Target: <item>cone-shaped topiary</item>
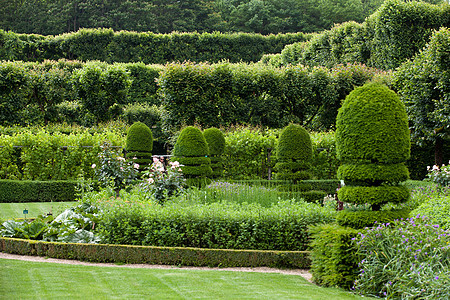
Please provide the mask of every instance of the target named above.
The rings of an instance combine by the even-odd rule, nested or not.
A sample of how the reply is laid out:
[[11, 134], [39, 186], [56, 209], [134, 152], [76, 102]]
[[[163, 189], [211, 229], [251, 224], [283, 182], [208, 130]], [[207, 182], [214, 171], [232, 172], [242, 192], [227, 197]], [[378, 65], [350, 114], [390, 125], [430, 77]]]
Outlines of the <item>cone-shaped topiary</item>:
[[[408, 179], [409, 175], [405, 162], [410, 157], [410, 138], [406, 110], [396, 93], [384, 85], [377, 83], [370, 83], [356, 89], [348, 95], [338, 113], [336, 129], [336, 142], [337, 154], [342, 163], [338, 170], [338, 178], [344, 181], [345, 185], [338, 192], [339, 199], [344, 202], [355, 204], [370, 204], [372, 211], [379, 211], [384, 204], [391, 203], [399, 204], [408, 200], [409, 192], [407, 188], [399, 183]], [[383, 215], [375, 212], [372, 219], [367, 211], [346, 212], [337, 216], [337, 220], [339, 224], [357, 228], [370, 222], [378, 221], [376, 216]], [[405, 216], [405, 211], [388, 211], [384, 215], [383, 221], [387, 218], [393, 220]], [[362, 218], [367, 221], [361, 222]]]
[[296, 183], [299, 181], [311, 178], [308, 170], [310, 166], [310, 161], [312, 157], [312, 145], [310, 137], [307, 131], [299, 125], [291, 124], [284, 128], [280, 136], [277, 149], [277, 163], [275, 166], [277, 173], [276, 178], [282, 180], [290, 180]]
[[196, 178], [207, 177], [212, 175], [211, 162], [208, 156], [209, 150], [208, 145], [201, 131], [197, 127], [189, 126], [182, 130], [178, 138], [174, 147], [172, 161], [177, 161], [182, 165], [181, 169], [183, 174], [186, 178]]
[[130, 126], [128, 130], [126, 138], [126, 146], [127, 158], [133, 159], [135, 163], [139, 164], [139, 170], [142, 170], [148, 167], [152, 162], [153, 136], [151, 131], [149, 127], [143, 123], [137, 122]]
[[207, 128], [203, 133], [204, 136], [209, 148], [209, 157], [211, 161], [212, 177], [221, 177], [223, 173], [223, 166], [222, 159], [221, 155], [223, 154], [225, 146], [225, 139], [223, 133], [219, 129], [215, 128]]

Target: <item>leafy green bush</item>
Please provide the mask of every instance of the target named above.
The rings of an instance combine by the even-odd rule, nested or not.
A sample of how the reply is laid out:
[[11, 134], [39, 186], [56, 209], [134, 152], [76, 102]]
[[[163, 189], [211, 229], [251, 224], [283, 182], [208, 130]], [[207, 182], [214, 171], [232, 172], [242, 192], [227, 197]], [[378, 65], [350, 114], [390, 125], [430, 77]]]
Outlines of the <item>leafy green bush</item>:
[[226, 142], [223, 156], [224, 170], [224, 177], [236, 180], [243, 179], [247, 179], [268, 178], [268, 167], [272, 168], [275, 164], [277, 137], [277, 130], [265, 130], [257, 128], [245, 127], [236, 127], [225, 133], [225, 140]]
[[311, 226], [309, 229], [311, 235], [312, 241], [310, 245], [311, 257], [311, 271], [315, 282], [321, 285], [333, 287], [338, 286], [347, 288], [351, 287], [358, 274], [357, 267], [360, 260], [357, 255], [357, 246], [352, 240], [357, 236], [358, 231], [352, 228], [340, 226], [336, 224], [324, 224], [326, 225]]
[[139, 170], [143, 170], [147, 168], [152, 162], [153, 138], [152, 132], [149, 127], [145, 124], [141, 122], [136, 122], [128, 129], [127, 133], [125, 150], [128, 151], [126, 155], [128, 159], [132, 159], [134, 163], [139, 165]]
[[225, 145], [225, 139], [223, 133], [219, 129], [215, 128], [209, 128], [204, 130], [203, 134], [208, 145], [209, 151], [209, 158], [211, 159], [212, 177], [221, 177], [223, 174], [223, 170], [222, 155], [224, 151]]
[[207, 177], [212, 174], [211, 163], [210, 159], [208, 158], [209, 150], [208, 145], [201, 131], [197, 127], [189, 126], [183, 129], [180, 134], [174, 147], [172, 161], [178, 161], [182, 164], [181, 168], [184, 176], [188, 178], [197, 177]]
[[77, 179], [80, 175], [87, 179], [93, 177], [94, 172], [90, 165], [99, 163], [97, 155], [100, 151], [100, 146], [104, 141], [108, 140], [115, 146], [124, 144], [124, 137], [116, 131], [112, 129], [95, 130], [79, 129], [72, 132], [72, 128], [68, 128], [68, 132], [63, 132], [58, 128], [55, 127], [52, 132], [47, 132], [48, 129], [36, 128], [21, 128], [12, 129], [11, 135], [7, 134], [0, 135], [0, 149], [0, 176], [4, 179], [54, 180], [64, 180]]
[[368, 203], [372, 205], [372, 211], [379, 211], [382, 205], [389, 202], [396, 203], [406, 202], [409, 198], [409, 190], [398, 183], [407, 179], [409, 174], [404, 163], [410, 156], [410, 144], [408, 124], [405, 108], [396, 94], [385, 86], [377, 83], [372, 83], [356, 89], [348, 95], [339, 112], [337, 120], [336, 139], [337, 153], [343, 164], [338, 168], [338, 178], [345, 181], [346, 185], [338, 191], [339, 199], [344, 202], [360, 204]]
[[140, 164], [128, 162], [126, 160], [117, 149], [112, 148], [108, 142], [106, 142], [100, 146], [101, 151], [98, 155], [99, 159], [99, 165], [92, 164], [92, 167], [95, 171], [96, 178], [103, 187], [109, 187], [114, 189], [118, 195], [120, 190], [131, 184], [136, 179], [139, 166]]
[[132, 81], [125, 67], [120, 65], [107, 65], [96, 62], [87, 64], [81, 69], [75, 71], [73, 75], [74, 86], [81, 101], [84, 108], [90, 113], [99, 121], [106, 121], [121, 114], [121, 109], [116, 113], [117, 108], [126, 103], [127, 97]]
[[356, 293], [366, 296], [384, 297], [392, 299], [446, 299], [450, 294], [450, 245], [450, 236], [448, 232], [431, 223], [425, 218], [417, 216], [409, 219], [396, 221], [389, 224], [380, 224], [358, 235], [355, 240], [358, 246], [358, 253], [362, 259], [359, 263], [359, 275], [353, 286]]
[[282, 130], [278, 143], [277, 150], [277, 163], [275, 167], [277, 170], [277, 179], [286, 180], [292, 180], [294, 184], [301, 180], [309, 179], [308, 172], [310, 161], [312, 157], [312, 146], [310, 137], [307, 131], [301, 126], [295, 124], [291, 124]]
[[115, 199], [113, 203], [103, 201], [110, 201], [108, 196], [94, 195], [96, 203], [101, 203], [105, 210], [100, 226], [105, 243], [143, 245], [194, 247], [224, 249], [306, 250], [308, 241], [307, 225], [328, 222], [332, 221], [335, 211], [329, 208], [323, 208], [317, 205], [300, 202], [283, 201], [266, 208], [256, 204], [225, 202], [215, 202], [208, 204], [202, 204], [205, 194], [184, 193], [178, 201], [169, 201], [163, 206], [142, 202], [137, 190], [137, 195], [121, 193], [121, 199]]

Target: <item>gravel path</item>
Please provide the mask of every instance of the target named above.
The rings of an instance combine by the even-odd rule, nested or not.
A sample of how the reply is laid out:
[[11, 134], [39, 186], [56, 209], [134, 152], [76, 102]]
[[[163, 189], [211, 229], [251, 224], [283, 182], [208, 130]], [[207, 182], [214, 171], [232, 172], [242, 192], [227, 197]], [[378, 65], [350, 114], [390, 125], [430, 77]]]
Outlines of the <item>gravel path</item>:
[[62, 264], [81, 265], [88, 266], [109, 267], [132, 268], [162, 269], [174, 269], [197, 270], [208, 270], [227, 271], [250, 272], [272, 273], [276, 273], [290, 275], [296, 275], [304, 277], [307, 280], [311, 282], [312, 276], [307, 270], [297, 269], [279, 269], [263, 267], [253, 268], [221, 268], [199, 267], [181, 267], [162, 265], [136, 264], [128, 264], [120, 265], [109, 263], [94, 263], [71, 260], [48, 258], [36, 256], [27, 256], [11, 254], [0, 252], [0, 259], [9, 259], [26, 261], [58, 263]]

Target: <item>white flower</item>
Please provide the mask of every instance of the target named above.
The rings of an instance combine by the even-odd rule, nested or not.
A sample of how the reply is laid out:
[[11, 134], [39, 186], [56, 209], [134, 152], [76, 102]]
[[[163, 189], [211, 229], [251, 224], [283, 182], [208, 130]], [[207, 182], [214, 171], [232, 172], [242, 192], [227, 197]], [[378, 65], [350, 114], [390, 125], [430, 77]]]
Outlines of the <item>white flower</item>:
[[159, 162], [159, 159], [157, 157], [153, 157], [153, 163], [155, 163], [155, 164]]
[[139, 169], [139, 164], [136, 163], [132, 166], [136, 169]]
[[434, 165], [432, 170], [439, 170], [439, 167], [436, 165]]
[[121, 157], [117, 157], [117, 160], [121, 161], [125, 161], [125, 158]]
[[96, 164], [92, 164], [91, 167], [91, 168], [95, 168], [96, 166]]
[[152, 184], [154, 181], [154, 179], [153, 178], [149, 178], [148, 180], [147, 178], [148, 183]]

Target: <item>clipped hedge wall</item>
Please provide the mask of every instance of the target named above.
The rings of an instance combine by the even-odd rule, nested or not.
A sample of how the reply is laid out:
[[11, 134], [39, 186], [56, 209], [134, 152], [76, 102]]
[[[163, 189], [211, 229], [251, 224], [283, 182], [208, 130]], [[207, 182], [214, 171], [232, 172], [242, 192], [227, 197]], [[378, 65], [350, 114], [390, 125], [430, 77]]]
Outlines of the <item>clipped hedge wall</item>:
[[260, 60], [263, 54], [280, 52], [285, 45], [307, 40], [310, 36], [300, 33], [273, 34], [265, 36], [253, 33], [182, 33], [158, 34], [150, 32], [133, 32], [125, 31], [115, 32], [111, 29], [80, 29], [79, 31], [55, 36], [43, 36], [32, 34], [17, 34], [0, 30], [0, 40], [3, 44], [12, 46], [0, 52], [0, 59], [7, 60], [42, 61], [46, 59], [57, 60], [62, 58], [81, 61], [96, 60], [112, 63], [117, 62], [142, 62], [146, 64], [163, 64], [167, 62], [188, 60], [197, 62], [201, 61], [218, 62], [226, 59], [232, 62], [255, 62]]
[[339, 286], [347, 289], [352, 287], [354, 281], [357, 277], [358, 271], [358, 264], [361, 260], [356, 254], [357, 248], [352, 239], [357, 236], [358, 230], [352, 228], [340, 226], [336, 224], [326, 224], [315, 226], [310, 228], [312, 238], [311, 247], [311, 270], [313, 277], [313, 281], [321, 285], [332, 287]]
[[425, 46], [433, 32], [441, 27], [450, 27], [450, 6], [445, 4], [441, 5], [435, 5], [420, 1], [389, 0], [384, 2], [378, 10], [366, 19], [364, 23], [360, 24], [353, 22], [348, 22], [336, 25], [331, 29], [315, 35], [308, 41], [292, 44], [285, 47], [281, 53], [281, 57], [276, 59], [265, 58], [266, 63], [281, 64], [285, 65], [292, 64], [300, 64], [312, 66], [323, 66], [332, 67], [338, 64], [353, 63], [357, 62], [384, 70], [395, 69], [408, 59], [413, 58], [416, 53]]
[[310, 266], [309, 252], [305, 251], [272, 251], [205, 249], [197, 248], [163, 247], [89, 244], [58, 243], [26, 240], [0, 237], [0, 251], [13, 254], [39, 256], [63, 259], [69, 259], [93, 262], [106, 263], [149, 264], [220, 267], [259, 267], [292, 268], [306, 269]]
[[18, 180], [0, 180], [0, 203], [14, 203], [37, 202], [66, 201], [75, 201], [76, 197], [76, 189], [78, 182], [74, 181], [40, 181]]

